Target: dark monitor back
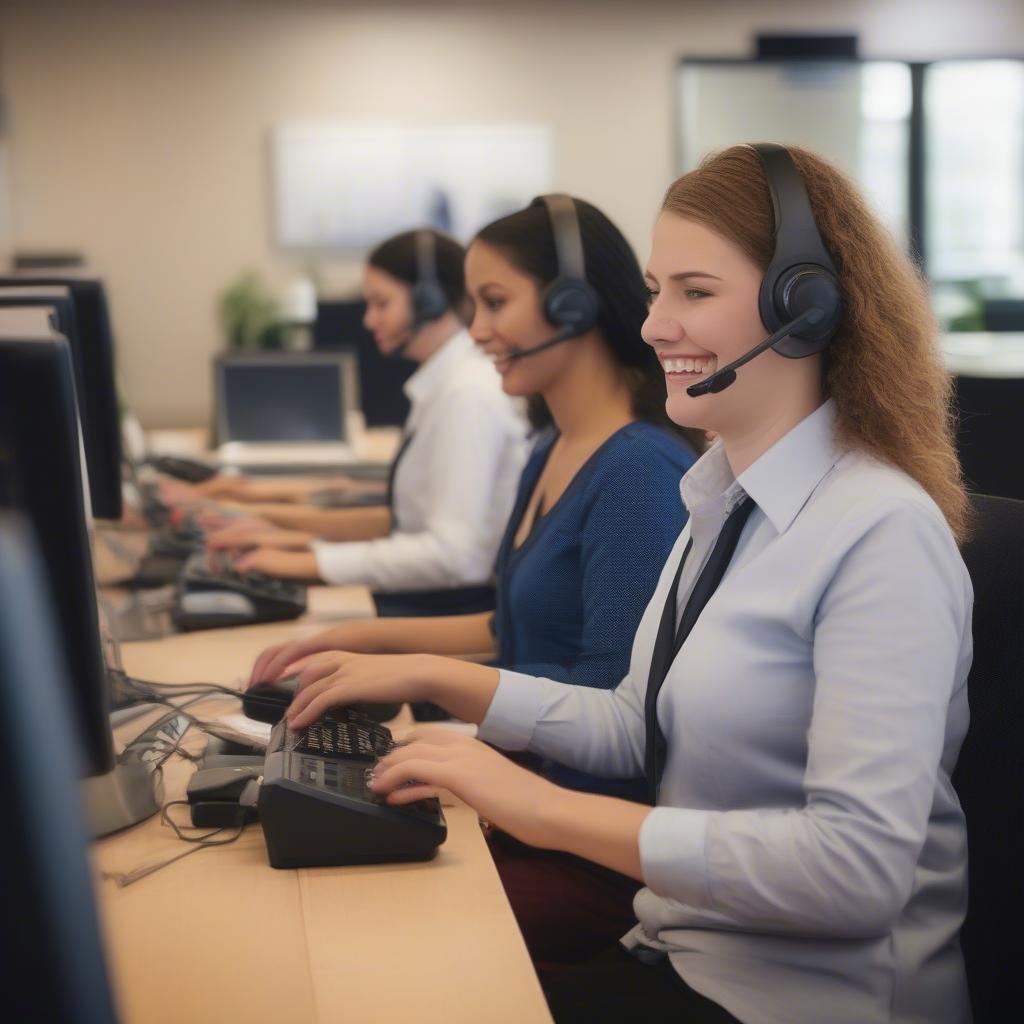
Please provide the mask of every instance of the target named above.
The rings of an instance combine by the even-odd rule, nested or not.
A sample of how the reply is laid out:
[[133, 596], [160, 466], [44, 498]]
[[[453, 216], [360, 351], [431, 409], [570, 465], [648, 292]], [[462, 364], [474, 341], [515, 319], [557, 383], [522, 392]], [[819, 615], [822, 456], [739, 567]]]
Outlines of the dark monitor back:
[[1020, 440], [1024, 434], [1024, 379], [956, 376], [954, 382], [959, 418], [957, 436], [958, 452], [965, 479], [969, 489], [977, 493], [1020, 500], [1024, 500], [1024, 464], [1020, 456]]
[[0, 819], [4, 829], [0, 867], [4, 881], [4, 947], [2, 981], [4, 1020], [97, 1024], [114, 1024], [116, 1018], [105, 964], [86, 853], [87, 836], [78, 784], [78, 744], [66, 706], [67, 680], [46, 600], [41, 567], [36, 557], [28, 524], [9, 514], [0, 514], [0, 731], [4, 738], [0, 746]]
[[62, 648], [67, 653], [75, 712], [83, 738], [86, 775], [102, 774], [114, 767], [107, 688], [81, 471], [81, 453], [70, 354], [66, 342], [49, 332], [9, 323], [16, 311], [0, 310], [0, 508], [16, 509], [24, 514], [34, 529], [46, 572], [50, 599], [55, 607]]
[[314, 348], [318, 350], [350, 350], [356, 354], [358, 361], [362, 410], [367, 426], [402, 426], [409, 413], [409, 403], [403, 391], [403, 385], [416, 369], [416, 365], [407, 359], [384, 357], [378, 349], [372, 335], [362, 324], [367, 304], [362, 301], [320, 301], [317, 306], [317, 317], [313, 331]]
[[107, 303], [102, 282], [95, 278], [66, 273], [40, 271], [0, 277], [0, 287], [17, 287], [49, 285], [66, 287], [70, 291], [74, 304], [78, 342], [73, 353], [83, 385], [79, 395], [82, 429], [87, 451], [94, 453], [89, 462], [89, 481], [93, 515], [105, 519], [119, 519], [122, 513], [120, 420], [116, 387], [114, 349]]
[[1002, 299], [987, 299], [982, 301], [982, 316], [985, 330], [993, 332], [1024, 332], [1024, 298], [1006, 298]]

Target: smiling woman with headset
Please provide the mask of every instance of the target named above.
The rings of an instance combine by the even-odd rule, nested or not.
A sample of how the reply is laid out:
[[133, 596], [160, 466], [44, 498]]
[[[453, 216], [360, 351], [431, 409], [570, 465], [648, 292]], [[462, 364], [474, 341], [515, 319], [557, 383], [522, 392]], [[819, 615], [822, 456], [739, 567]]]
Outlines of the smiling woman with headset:
[[967, 725], [966, 679], [970, 665], [972, 588], [956, 544], [967, 532], [967, 504], [952, 441], [948, 387], [925, 286], [847, 178], [809, 151], [764, 145], [726, 149], [671, 185], [656, 225], [647, 275], [653, 299], [643, 335], [665, 365], [671, 418], [713, 430], [719, 439], [682, 481], [689, 515], [636, 634], [629, 671], [616, 689], [603, 691], [433, 658], [345, 655], [309, 662], [289, 718], [299, 728], [336, 703], [428, 697], [480, 726], [480, 738], [507, 749], [533, 751], [597, 774], [645, 773], [653, 808], [561, 788], [520, 768], [477, 739], [426, 734], [382, 760], [373, 785], [393, 803], [414, 800], [435, 785], [450, 788], [490, 821], [528, 843], [571, 852], [645, 882], [634, 903], [639, 922], [618, 948], [557, 978], [547, 991], [555, 1021], [666, 1019], [701, 1021], [960, 1024], [971, 1019], [958, 933], [966, 902], [966, 828], [950, 778]]
[[[581, 686], [607, 688], [618, 682], [627, 667], [631, 641], [665, 558], [685, 520], [677, 482], [696, 457], [683, 432], [666, 418], [664, 376], [653, 352], [639, 335], [646, 312], [646, 293], [640, 268], [627, 240], [599, 209], [565, 195], [549, 195], [481, 230], [467, 250], [466, 280], [475, 309], [469, 332], [496, 365], [506, 394], [534, 399], [534, 421], [546, 424], [525, 471], [498, 555], [496, 614], [357, 621], [265, 651], [252, 669], [252, 683], [277, 679], [297, 659], [326, 650], [486, 654], [501, 666]], [[614, 938], [631, 922], [636, 881], [573, 857], [542, 855], [496, 830], [488, 835], [498, 868], [532, 955], [542, 969], [573, 961]], [[620, 780], [599, 779], [550, 762], [535, 761], [533, 767], [560, 784], [642, 799], [643, 783], [635, 770]], [[585, 925], [572, 946], [557, 938], [569, 909]]]
[[412, 404], [401, 447], [391, 468], [387, 508], [322, 510], [282, 507], [268, 512], [282, 530], [244, 521], [211, 536], [212, 547], [254, 548], [236, 558], [237, 569], [287, 577], [320, 578], [332, 584], [362, 583], [373, 587], [378, 605], [393, 614], [410, 607], [416, 612], [431, 608], [470, 612], [493, 608], [492, 566], [525, 457], [526, 421], [502, 390], [499, 376], [472, 343], [461, 318], [465, 308], [463, 249], [455, 240], [425, 228], [390, 238], [370, 253], [364, 270], [365, 322], [385, 356], [403, 355], [420, 365], [404, 386]]

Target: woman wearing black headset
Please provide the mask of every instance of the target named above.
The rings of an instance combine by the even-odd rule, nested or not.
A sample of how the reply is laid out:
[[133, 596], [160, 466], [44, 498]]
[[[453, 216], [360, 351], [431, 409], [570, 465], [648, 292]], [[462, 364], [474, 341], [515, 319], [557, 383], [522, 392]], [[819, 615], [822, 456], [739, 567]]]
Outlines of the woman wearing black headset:
[[[503, 393], [499, 377], [475, 347], [465, 328], [464, 251], [456, 241], [429, 229], [401, 234], [380, 244], [369, 254], [362, 277], [367, 308], [364, 321], [384, 355], [403, 355], [419, 365], [404, 387], [412, 403], [400, 452], [392, 471], [391, 502], [374, 507], [327, 510], [296, 506], [255, 506], [274, 523], [242, 520], [210, 536], [211, 547], [245, 549], [235, 560], [236, 569], [284, 577], [319, 578], [333, 584], [362, 583], [373, 587], [379, 604], [394, 614], [411, 604], [417, 613], [432, 606], [467, 612], [493, 608], [492, 565], [526, 455], [526, 422], [515, 402]], [[226, 481], [218, 485], [221, 497], [267, 497], [261, 482], [246, 482], [239, 488]]]
[[[677, 482], [696, 457], [693, 448], [664, 414], [665, 380], [653, 351], [639, 337], [647, 305], [641, 270], [628, 243], [608, 218], [591, 204], [565, 196], [549, 196], [482, 229], [466, 252], [467, 287], [475, 308], [470, 331], [481, 350], [494, 361], [507, 395], [532, 398], [534, 422], [542, 430], [524, 474], [497, 558], [497, 609], [494, 614], [358, 621], [265, 651], [252, 670], [252, 683], [277, 679], [292, 662], [316, 652], [339, 650], [486, 654], [501, 666], [594, 688], [614, 686], [627, 668], [630, 643], [662, 563], [684, 520]], [[540, 969], [553, 969], [579, 959], [619, 935], [631, 920], [635, 881], [570, 856], [542, 854], [497, 831], [490, 834], [492, 852], [531, 953]], [[538, 760], [533, 766], [561, 784], [635, 798], [643, 797], [639, 779], [601, 779]], [[559, 940], [569, 919], [575, 942]]]
[[[643, 769], [654, 807], [563, 789], [518, 767], [479, 740], [426, 733], [380, 762], [374, 786], [394, 804], [417, 799], [437, 786], [449, 788], [499, 827], [536, 846], [568, 851], [645, 882], [634, 903], [639, 922], [617, 948], [549, 984], [548, 999], [556, 1021], [664, 1019], [769, 1024], [798, 1021], [967, 1023], [971, 1012], [957, 935], [966, 904], [966, 828], [950, 779], [967, 725], [966, 679], [971, 661], [971, 584], [956, 544], [967, 534], [967, 504], [952, 440], [949, 391], [924, 284], [849, 181], [835, 168], [807, 151], [738, 146], [713, 156], [669, 188], [655, 230], [647, 277], [653, 300], [643, 335], [664, 364], [672, 419], [715, 431], [719, 439], [682, 481], [689, 518], [636, 634], [629, 671], [616, 690], [598, 691], [436, 658], [338, 655], [310, 659], [289, 717], [300, 728], [332, 706], [358, 700], [434, 699], [465, 720], [481, 723], [480, 737], [499, 746], [560, 759], [600, 775]], [[767, 333], [776, 341], [736, 374]]]

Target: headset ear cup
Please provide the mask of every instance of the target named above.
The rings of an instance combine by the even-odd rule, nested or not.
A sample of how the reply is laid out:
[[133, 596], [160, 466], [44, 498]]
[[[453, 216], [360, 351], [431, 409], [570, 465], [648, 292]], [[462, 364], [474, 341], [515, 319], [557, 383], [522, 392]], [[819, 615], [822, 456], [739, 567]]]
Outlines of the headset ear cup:
[[597, 321], [599, 310], [599, 301], [596, 292], [588, 282], [577, 278], [559, 277], [550, 283], [544, 291], [542, 302], [543, 311], [546, 318], [553, 326], [560, 328], [572, 328], [575, 333], [582, 333], [590, 329]]
[[804, 326], [774, 347], [777, 352], [790, 358], [800, 358], [823, 351], [829, 344], [837, 330], [842, 317], [842, 300], [838, 280], [824, 268], [811, 264], [790, 268], [776, 283], [775, 306], [785, 322], [791, 321], [812, 309], [821, 310], [822, 316], [816, 324]]
[[412, 286], [412, 304], [415, 324], [421, 324], [439, 319], [448, 310], [448, 300], [443, 290], [437, 282], [431, 281], [421, 281]]

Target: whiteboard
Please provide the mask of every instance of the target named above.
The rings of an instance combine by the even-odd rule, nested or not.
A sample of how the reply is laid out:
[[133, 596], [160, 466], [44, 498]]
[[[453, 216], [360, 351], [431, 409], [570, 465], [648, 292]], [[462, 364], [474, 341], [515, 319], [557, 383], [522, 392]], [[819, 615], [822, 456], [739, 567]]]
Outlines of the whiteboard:
[[553, 174], [552, 129], [544, 124], [442, 125], [322, 121], [281, 123], [272, 130], [272, 148], [276, 241], [283, 247], [316, 248], [367, 248], [398, 232], [431, 225], [464, 241], [488, 222], [525, 206], [536, 195], [550, 191]]

